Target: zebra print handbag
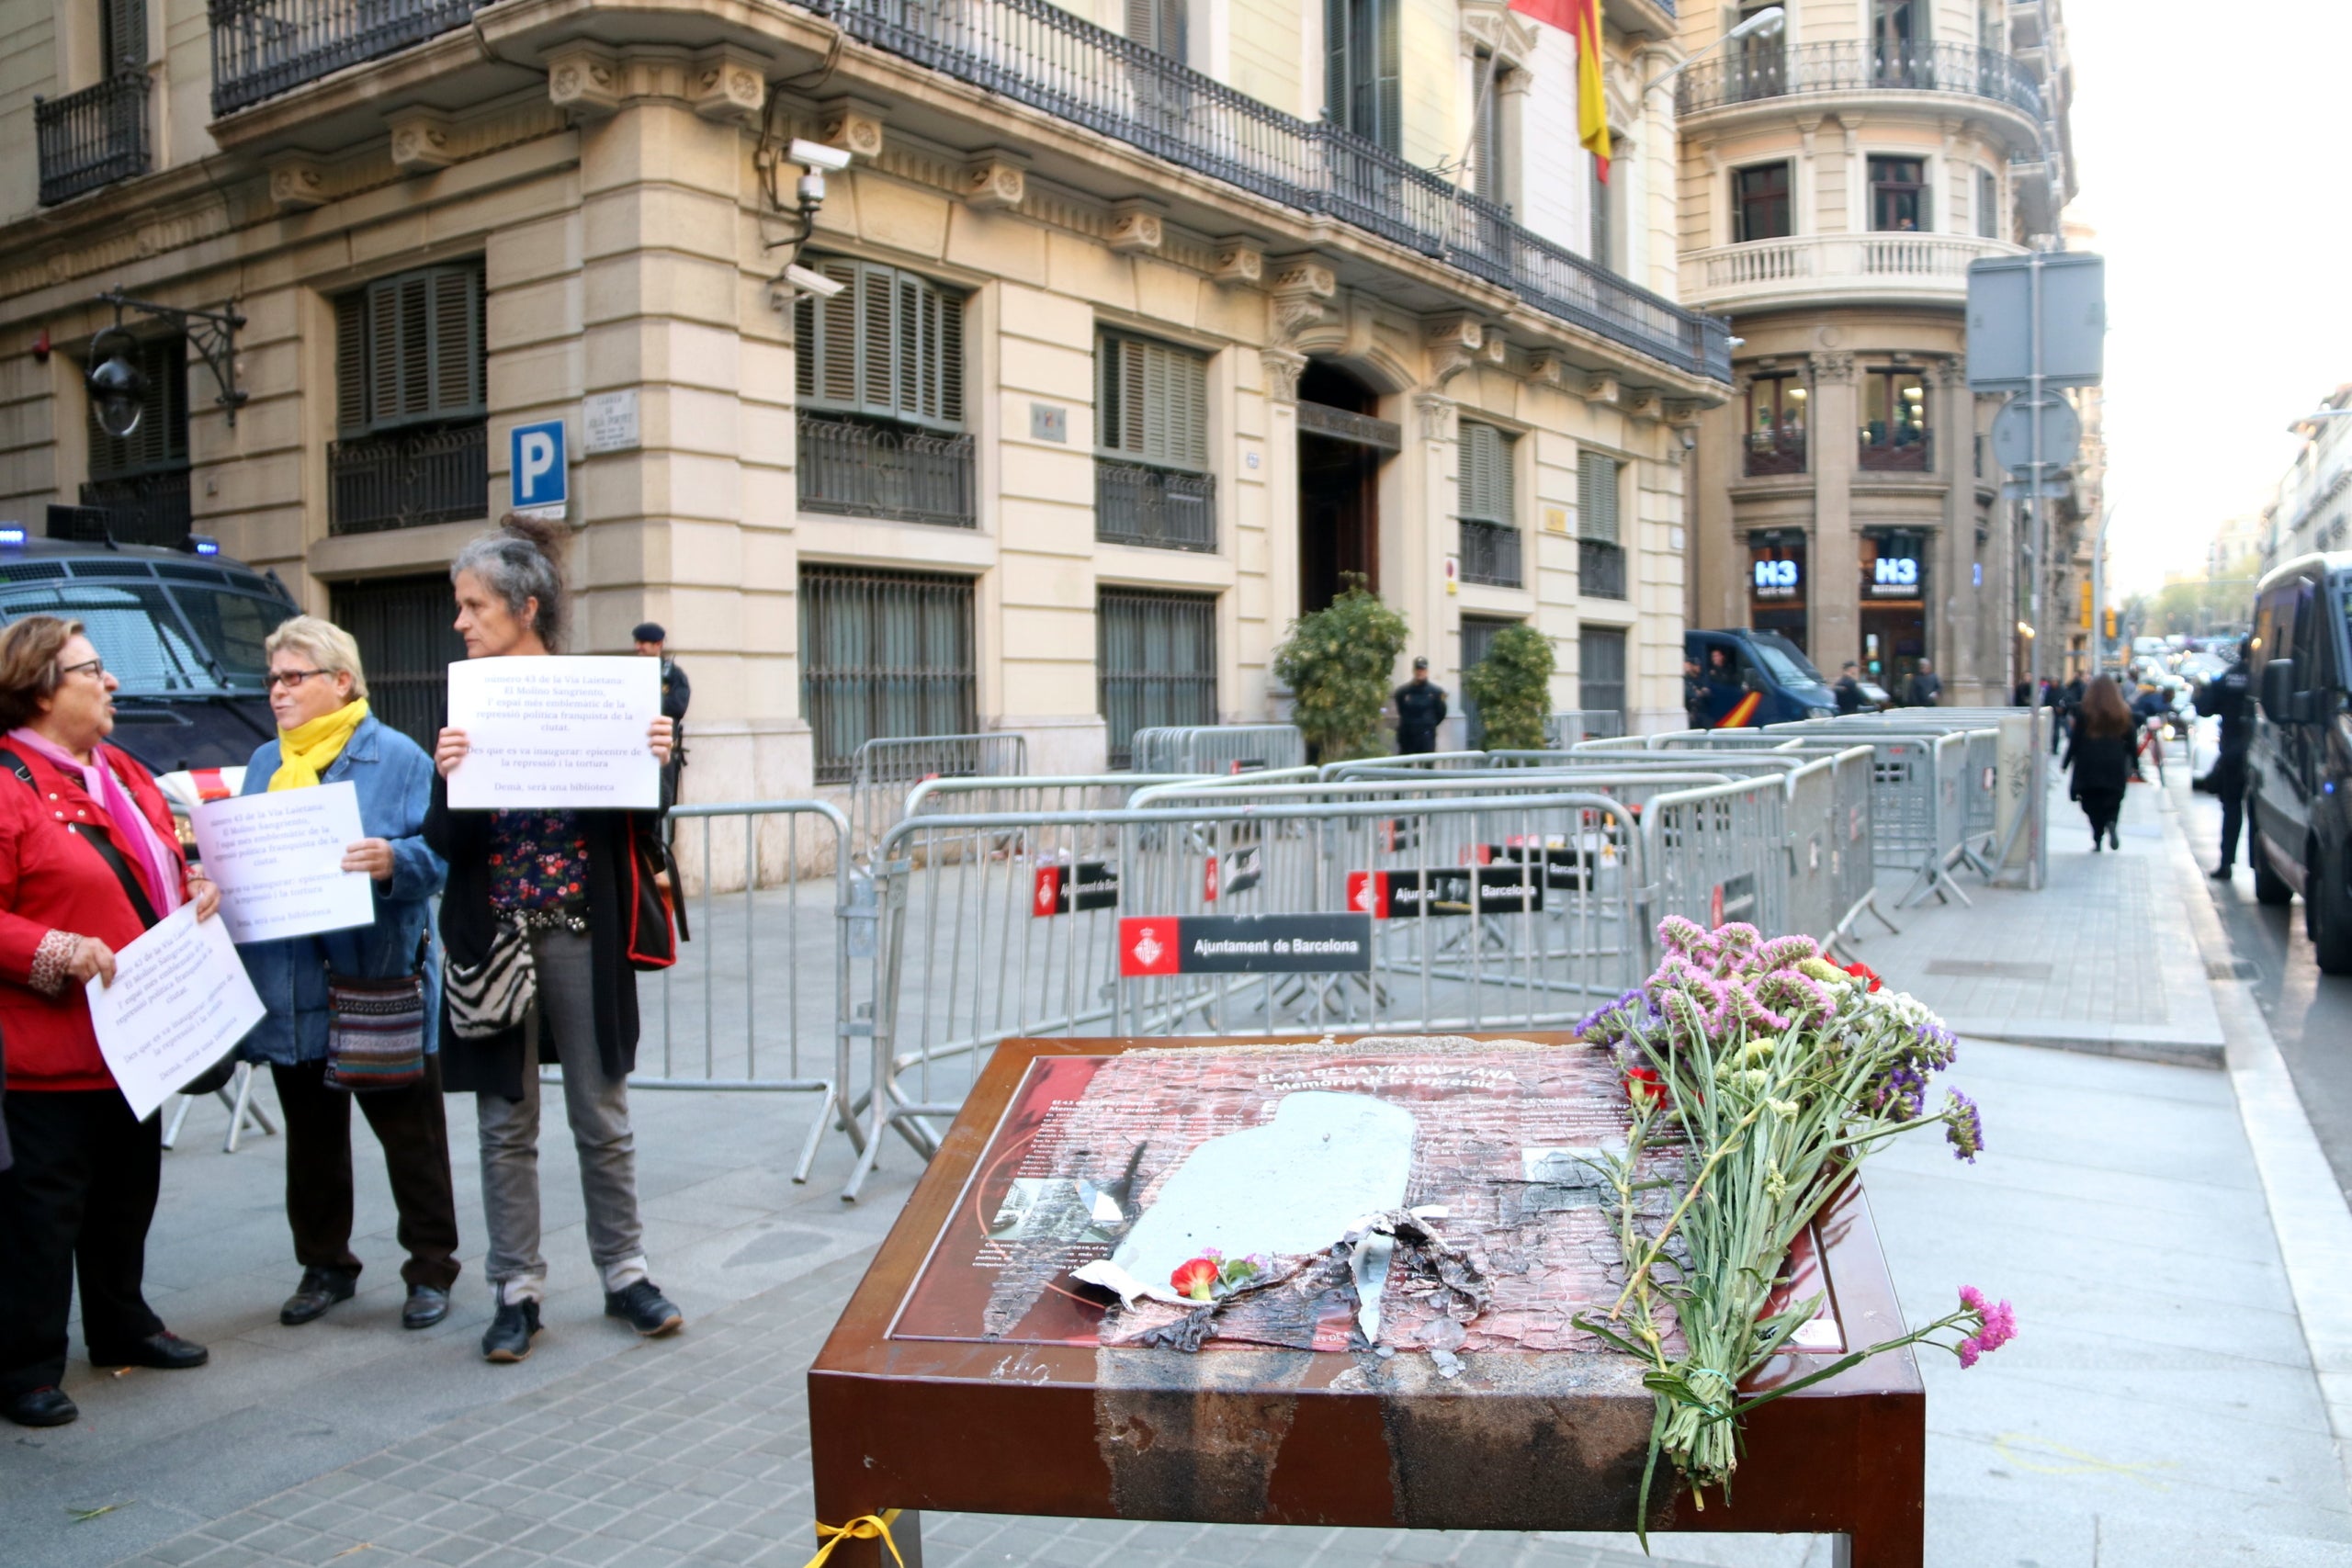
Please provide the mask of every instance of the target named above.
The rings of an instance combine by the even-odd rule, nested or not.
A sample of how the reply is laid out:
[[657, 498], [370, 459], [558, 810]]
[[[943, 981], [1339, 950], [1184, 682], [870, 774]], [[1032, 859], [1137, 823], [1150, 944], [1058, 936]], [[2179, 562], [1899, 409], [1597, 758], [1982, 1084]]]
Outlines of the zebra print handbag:
[[536, 996], [536, 971], [527, 934], [518, 923], [501, 921], [483, 962], [469, 967], [451, 961], [446, 965], [445, 998], [454, 1032], [462, 1039], [487, 1039], [520, 1027]]

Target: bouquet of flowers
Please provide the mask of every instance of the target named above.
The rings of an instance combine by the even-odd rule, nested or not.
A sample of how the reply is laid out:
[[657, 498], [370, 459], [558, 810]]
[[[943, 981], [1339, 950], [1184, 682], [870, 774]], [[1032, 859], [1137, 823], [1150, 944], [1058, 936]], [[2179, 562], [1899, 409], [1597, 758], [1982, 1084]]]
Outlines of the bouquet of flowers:
[[1952, 1062], [1956, 1041], [1931, 1012], [1860, 965], [1837, 967], [1804, 936], [1763, 940], [1753, 926], [1735, 923], [1712, 931], [1674, 917], [1657, 929], [1667, 956], [1649, 980], [1582, 1021], [1584, 1039], [1616, 1051], [1633, 1111], [1626, 1150], [1600, 1161], [1613, 1194], [1627, 1283], [1608, 1313], [1579, 1316], [1577, 1325], [1644, 1362], [1657, 1405], [1639, 1509], [1645, 1527], [1651, 1482], [1662, 1453], [1689, 1482], [1702, 1507], [1707, 1488], [1727, 1490], [1738, 1460], [1739, 1424], [1750, 1410], [1905, 1345], [1926, 1343], [1951, 1351], [1966, 1368], [2015, 1335], [2011, 1307], [1963, 1286], [1956, 1309], [1905, 1335], [1849, 1354], [1764, 1393], [1743, 1395], [1739, 1387], [1818, 1313], [1819, 1296], [1768, 1311], [1792, 1246], [1867, 1154], [1895, 1134], [1940, 1125], [1956, 1156], [1972, 1162], [1984, 1145], [1981, 1115], [1966, 1096], [1951, 1090], [1930, 1114], [1928, 1078]]

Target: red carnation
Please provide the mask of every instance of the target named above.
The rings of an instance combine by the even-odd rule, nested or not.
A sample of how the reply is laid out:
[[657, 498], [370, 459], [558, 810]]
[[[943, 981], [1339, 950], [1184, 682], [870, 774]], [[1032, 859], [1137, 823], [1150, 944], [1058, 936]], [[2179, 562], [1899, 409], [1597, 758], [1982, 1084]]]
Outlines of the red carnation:
[[1867, 993], [1873, 993], [1882, 987], [1882, 977], [1865, 964], [1857, 962], [1844, 966], [1844, 972], [1867, 983], [1865, 988]]
[[1215, 1287], [1220, 1277], [1220, 1269], [1216, 1262], [1203, 1256], [1182, 1263], [1171, 1273], [1170, 1283], [1176, 1291], [1193, 1300], [1205, 1302], [1213, 1300]]
[[1645, 1065], [1637, 1065], [1626, 1068], [1623, 1080], [1628, 1098], [1637, 1106], [1654, 1106], [1664, 1102], [1665, 1088], [1661, 1077], [1654, 1067]]

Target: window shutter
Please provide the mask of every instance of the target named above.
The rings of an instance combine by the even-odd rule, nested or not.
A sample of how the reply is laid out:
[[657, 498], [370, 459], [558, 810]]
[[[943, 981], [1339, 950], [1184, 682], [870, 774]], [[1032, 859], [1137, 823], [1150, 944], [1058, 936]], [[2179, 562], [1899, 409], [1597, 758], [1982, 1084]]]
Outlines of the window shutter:
[[1171, 354], [1170, 388], [1174, 406], [1171, 449], [1175, 464], [1198, 471], [1207, 468], [1206, 361], [1202, 356], [1179, 351]]
[[337, 425], [340, 432], [355, 434], [368, 425], [368, 333], [367, 294], [352, 293], [335, 300]]
[[103, 63], [102, 74], [108, 77], [140, 70], [148, 62], [149, 44], [145, 0], [103, 0], [101, 15]]
[[1458, 515], [1464, 519], [1510, 526], [1516, 523], [1515, 491], [1511, 466], [1512, 438], [1496, 427], [1466, 421], [1460, 426]]
[[437, 417], [459, 417], [483, 410], [481, 329], [483, 304], [481, 275], [469, 268], [445, 268], [426, 275], [430, 299], [430, 353], [428, 412]]
[[1149, 426], [1152, 412], [1148, 389], [1144, 344], [1122, 341], [1118, 346], [1118, 367], [1121, 422], [1117, 444], [1120, 449], [1137, 458], [1148, 457]]
[[1351, 0], [1325, 0], [1324, 13], [1325, 39], [1325, 118], [1344, 126], [1351, 123], [1351, 86], [1352, 74], [1349, 67], [1351, 13]]
[[1401, 152], [1401, 82], [1400, 0], [1363, 0], [1377, 12], [1376, 129], [1369, 134], [1389, 152]]
[[1187, 17], [1185, 0], [1125, 0], [1125, 35], [1133, 42], [1180, 62], [1186, 58]]
[[961, 425], [964, 419], [964, 394], [965, 365], [963, 331], [964, 299], [961, 295], [934, 288], [931, 290], [939, 324], [938, 347], [935, 374], [939, 389], [938, 420], [947, 425]]
[[860, 313], [858, 345], [858, 391], [855, 403], [866, 412], [894, 418], [898, 411], [897, 382], [898, 369], [895, 275], [888, 268], [861, 264], [857, 288]]
[[842, 292], [821, 301], [804, 295], [796, 303], [796, 392], [812, 404], [887, 419], [953, 426], [964, 417], [963, 299], [920, 278], [887, 266], [840, 258], [811, 258], [805, 265], [842, 287]]
[[1621, 465], [1616, 459], [1603, 455], [1588, 453], [1579, 457], [1579, 537], [1596, 543], [1620, 544], [1619, 502], [1619, 472]]

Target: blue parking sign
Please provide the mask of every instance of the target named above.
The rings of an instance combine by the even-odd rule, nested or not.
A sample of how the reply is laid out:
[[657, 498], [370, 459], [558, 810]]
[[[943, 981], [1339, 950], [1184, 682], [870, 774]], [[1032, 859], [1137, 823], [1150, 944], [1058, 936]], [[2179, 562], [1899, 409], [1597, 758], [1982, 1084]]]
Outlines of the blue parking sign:
[[568, 478], [563, 422], [560, 419], [515, 426], [511, 434], [510, 460], [511, 507], [514, 510], [564, 507], [568, 502]]

